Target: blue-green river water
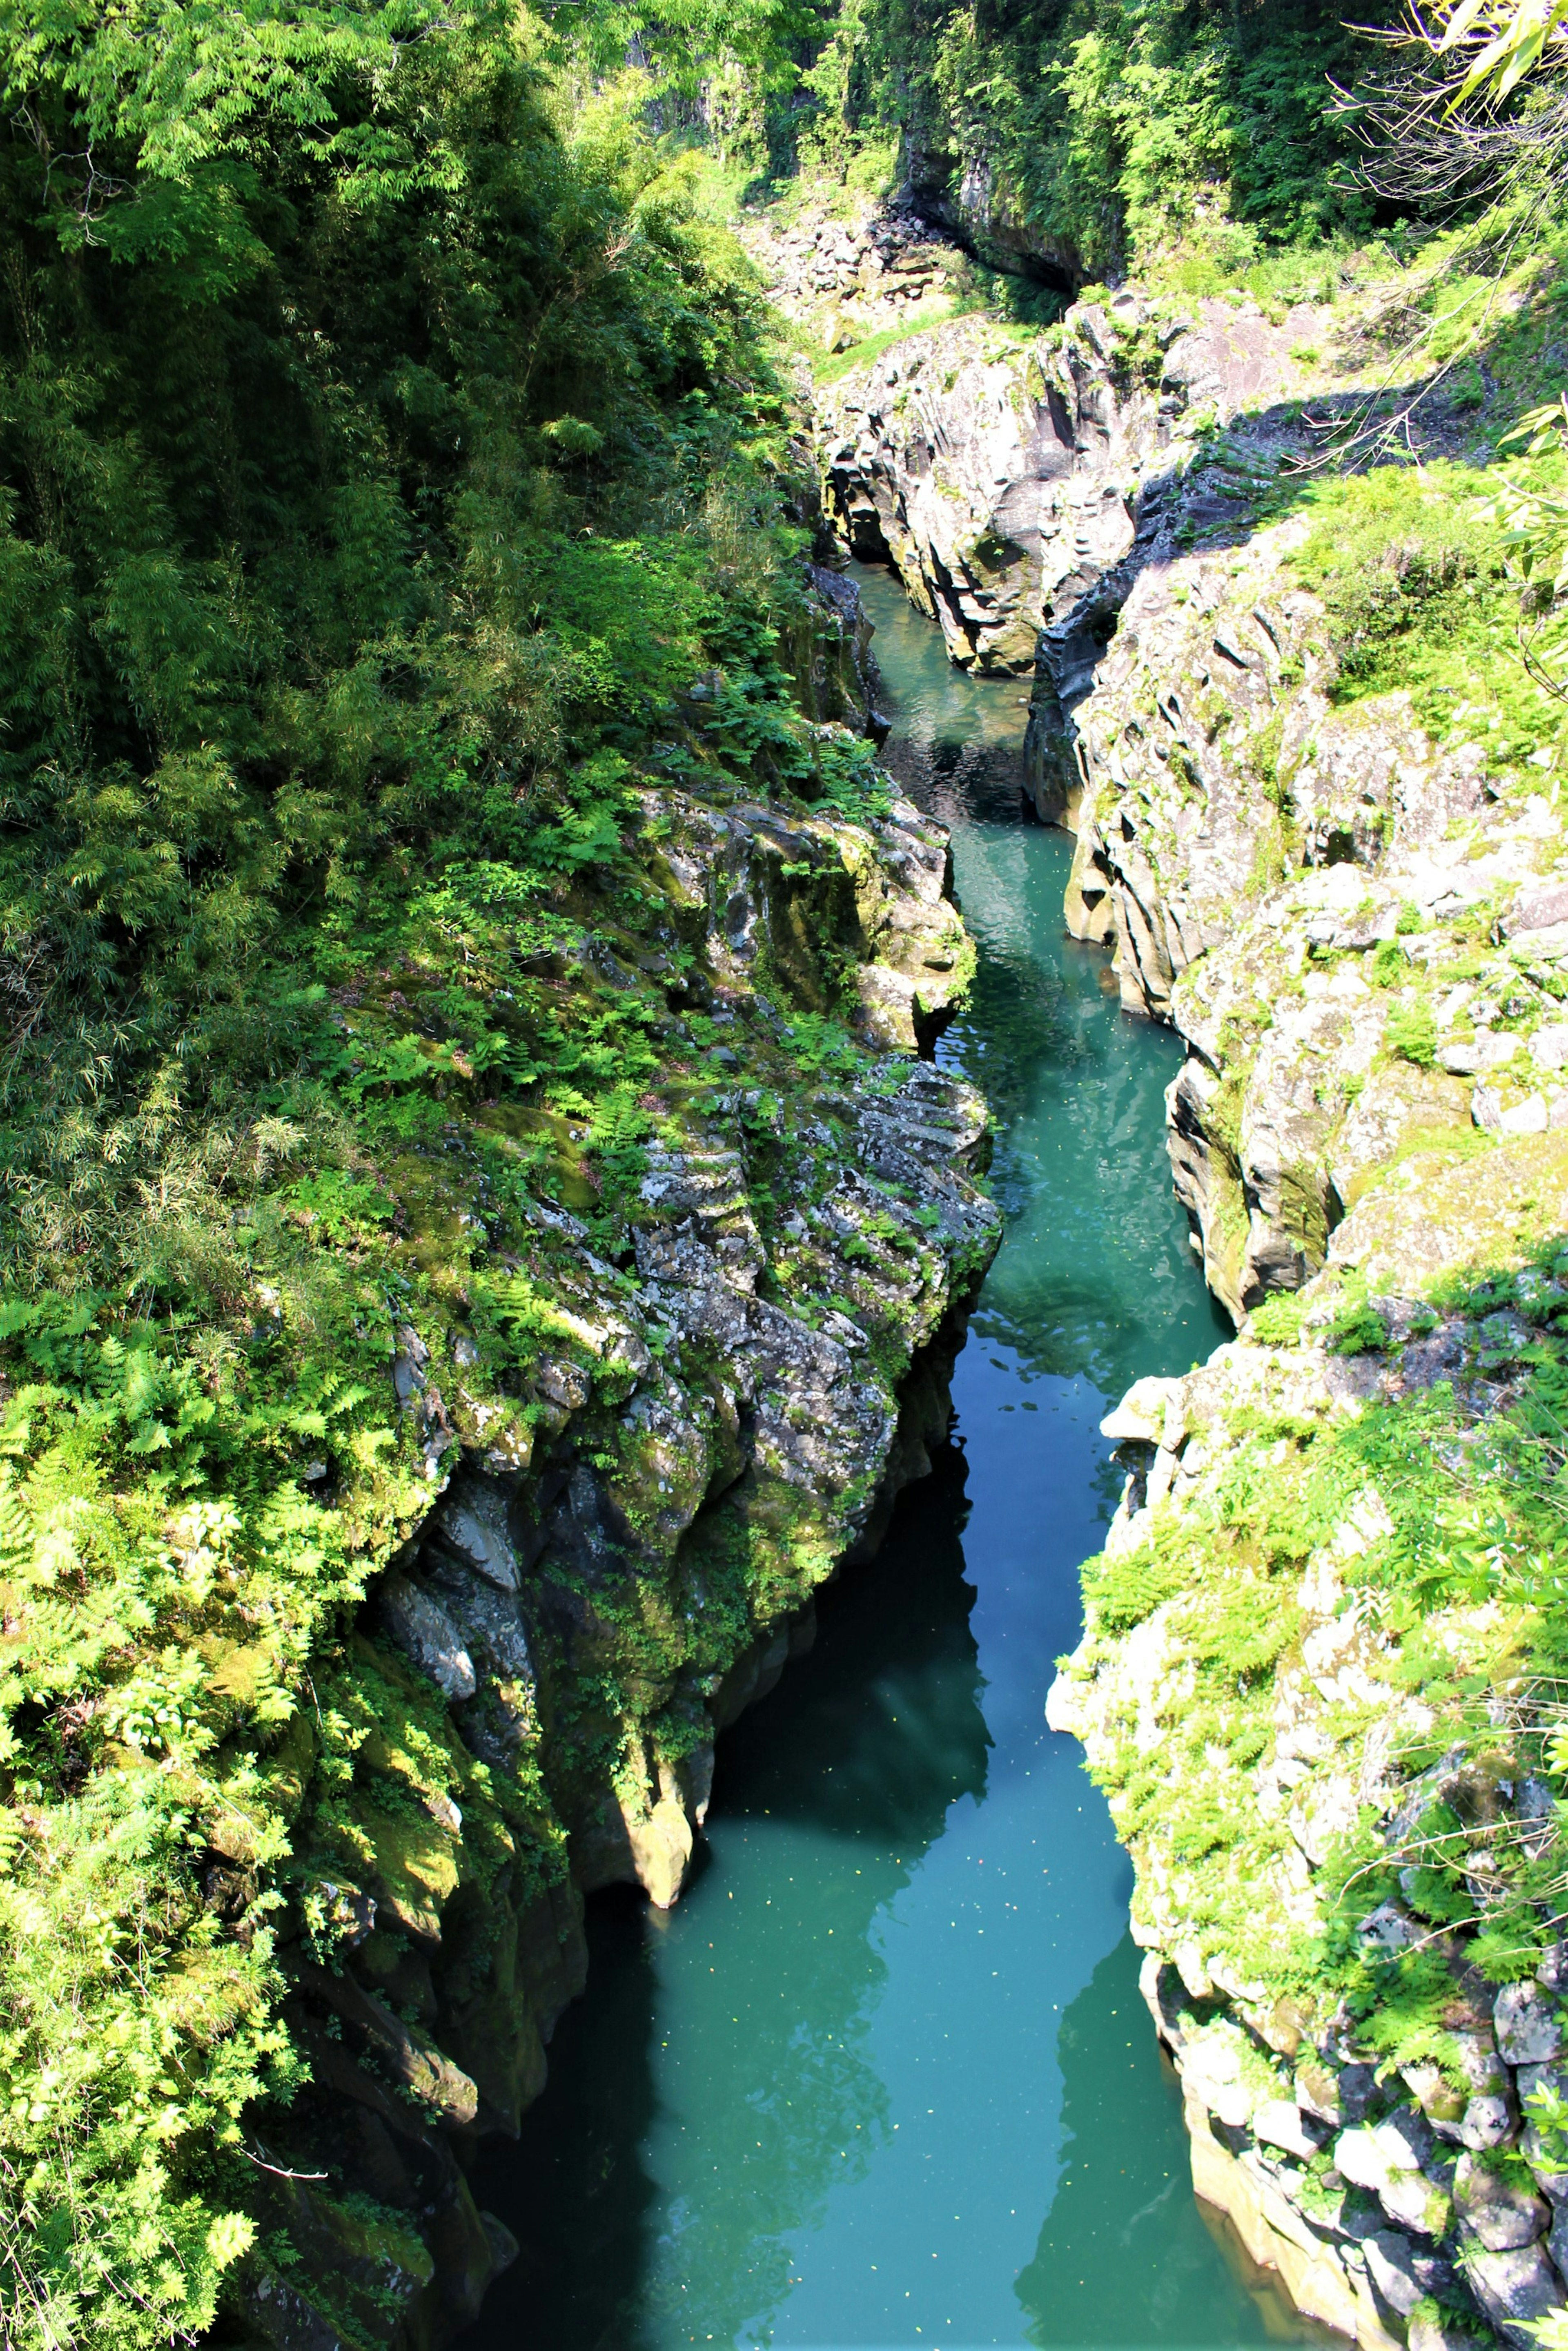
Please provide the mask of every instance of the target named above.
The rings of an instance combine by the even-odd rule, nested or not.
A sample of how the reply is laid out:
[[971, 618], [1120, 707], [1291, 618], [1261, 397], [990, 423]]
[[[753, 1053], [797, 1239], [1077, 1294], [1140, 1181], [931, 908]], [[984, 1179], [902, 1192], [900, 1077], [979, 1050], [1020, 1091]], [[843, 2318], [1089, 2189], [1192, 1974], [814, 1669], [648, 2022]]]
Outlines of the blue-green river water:
[[1119, 1012], [1101, 954], [1066, 940], [1060, 914], [1072, 843], [1020, 818], [1021, 687], [966, 680], [889, 574], [860, 572], [896, 726], [886, 757], [917, 798], [952, 826], [958, 892], [981, 954], [972, 1002], [939, 1050], [988, 1092], [999, 1129], [993, 1177], [1009, 1225], [956, 1370], [954, 1437], [930, 1478], [904, 1494], [883, 1552], [822, 1595], [817, 1646], [722, 1742], [704, 1866], [673, 1913], [612, 1894], [590, 1905], [590, 1988], [556, 2030], [549, 2083], [517, 2145], [486, 2156], [475, 2188], [520, 2239], [522, 2256], [493, 2290], [468, 2351], [923, 2350], [925, 2346], [1240, 2346], [1305, 2339], [1299, 2323], [1192, 2198], [1177, 2091], [1139, 1999], [1126, 1914], [1131, 1876], [1074, 1743], [1047, 1730], [1042, 1711], [1056, 1659], [1078, 1635], [1077, 1565], [1098, 1546], [1118, 1488], [1097, 1425], [1110, 1399], [1142, 1373], [1187, 1368], [1225, 1333], [1195, 1270], [1165, 1162], [1162, 1093], [1178, 1063], [1173, 1039]]

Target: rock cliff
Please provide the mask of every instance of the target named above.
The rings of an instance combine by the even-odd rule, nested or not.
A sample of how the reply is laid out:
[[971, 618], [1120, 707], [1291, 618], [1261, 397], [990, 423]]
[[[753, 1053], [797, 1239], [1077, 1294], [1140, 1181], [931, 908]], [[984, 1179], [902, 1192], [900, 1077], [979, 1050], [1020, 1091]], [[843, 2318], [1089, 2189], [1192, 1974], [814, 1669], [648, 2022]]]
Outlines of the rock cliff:
[[1218, 425], [1248, 412], [1266, 436], [1276, 408], [1300, 392], [1308, 379], [1291, 353], [1311, 328], [1312, 311], [1294, 310], [1279, 323], [1216, 300], [1186, 305], [1125, 293], [1106, 303], [1078, 303], [1058, 326], [1027, 333], [987, 318], [961, 318], [912, 335], [817, 393], [815, 431], [826, 514], [856, 556], [894, 564], [917, 606], [940, 622], [950, 657], [982, 671], [1037, 675], [1028, 760], [1032, 791], [1044, 819], [1058, 821], [1080, 787], [1066, 745], [1071, 710], [1087, 689], [1122, 600], [1162, 528], [1173, 528], [1177, 491], [1195, 528], [1232, 511], [1228, 481], [1206, 475], [1200, 493], [1185, 478]]
[[[1143, 1993], [1181, 2076], [1197, 2193], [1230, 2214], [1253, 2259], [1279, 2271], [1302, 2311], [1374, 2347], [1406, 2339], [1419, 2351], [1498, 2338], [1529, 2351], [1529, 2324], [1568, 2302], [1568, 2160], [1535, 2100], [1562, 2091], [1568, 1970], [1562, 1934], [1555, 1638], [1532, 1546], [1544, 1524], [1534, 1497], [1562, 1459], [1532, 1466], [1530, 1432], [1558, 1387], [1568, 1295], [1568, 1150], [1552, 1135], [1501, 1143], [1484, 1162], [1435, 1153], [1412, 1160], [1353, 1209], [1334, 1235], [1328, 1265], [1271, 1325], [1265, 1314], [1186, 1377], [1140, 1381], [1106, 1421], [1130, 1474], [1104, 1554], [1085, 1570], [1086, 1634], [1051, 1694], [1050, 1720], [1082, 1740], [1137, 1866], [1132, 1930], [1146, 1950]], [[1483, 1532], [1492, 1547], [1456, 1573], [1453, 1551]], [[1487, 1271], [1434, 1281], [1440, 1260]]]
[[849, 201], [837, 190], [838, 204], [808, 203], [791, 219], [763, 210], [746, 215], [740, 224], [741, 239], [763, 275], [772, 303], [815, 349], [831, 357], [871, 338], [906, 332], [977, 297], [973, 276], [963, 252], [908, 208]]
[[[881, 786], [859, 821], [788, 793], [762, 798], [686, 756], [681, 782], [637, 785], [635, 920], [597, 917], [529, 947], [518, 979], [588, 1034], [598, 1007], [636, 1005], [661, 1049], [653, 1133], [613, 1163], [588, 1160], [570, 1118], [479, 1108], [483, 1164], [453, 1126], [446, 1184], [421, 1246], [449, 1272], [455, 1236], [478, 1267], [495, 1250], [508, 1373], [462, 1282], [405, 1286], [385, 1377], [422, 1500], [346, 1635], [337, 1673], [317, 1667], [315, 1708], [292, 1715], [264, 1767], [293, 1848], [282, 1920], [264, 1931], [267, 1878], [239, 1794], [214, 1831], [207, 1898], [240, 1936], [275, 1930], [290, 2036], [311, 2080], [260, 2119], [251, 2151], [275, 2232], [262, 2239], [237, 2338], [286, 2351], [368, 2343], [426, 2351], [462, 2327], [511, 2249], [503, 2228], [473, 2207], [464, 2164], [478, 2137], [511, 2130], [543, 2084], [551, 2026], [583, 1982], [582, 1895], [618, 1881], [676, 1901], [710, 1801], [716, 1736], [812, 1638], [815, 1590], [877, 1541], [894, 1497], [946, 1428], [946, 1376], [970, 1297], [997, 1242], [1000, 1215], [976, 1182], [988, 1156], [985, 1109], [973, 1092], [917, 1054], [964, 985], [972, 954], [946, 891], [946, 836]], [[805, 678], [817, 697], [859, 697], [864, 630], [842, 595]], [[329, 1510], [340, 1477], [328, 1442], [303, 1474]], [[693, 682], [689, 746], [726, 683], [717, 674]], [[350, 1040], [369, 1009], [344, 1003]]]
[[1110, 947], [1125, 1006], [1176, 1026], [1188, 1058], [1168, 1095], [1172, 1166], [1209, 1282], [1241, 1322], [1238, 1339], [1183, 1377], [1143, 1380], [1105, 1421], [1128, 1475], [1104, 1554], [1085, 1568], [1086, 1633], [1051, 1696], [1052, 1723], [1080, 1737], [1135, 1862], [1145, 1999], [1181, 2076], [1196, 2184], [1309, 2314], [1370, 2346], [1532, 2345], [1533, 2324], [1568, 2304], [1562, 1845], [1561, 1407], [1568, 1340], [1567, 852], [1554, 778], [1563, 755], [1554, 707], [1511, 652], [1519, 611], [1496, 556], [1462, 540], [1485, 489], [1456, 471], [1353, 482], [1270, 521], [1256, 502], [1295, 444], [1292, 414], [1248, 417], [1138, 512], [1114, 636], [1070, 708], [1044, 679], [1034, 701], [1078, 770], [1069, 927]]

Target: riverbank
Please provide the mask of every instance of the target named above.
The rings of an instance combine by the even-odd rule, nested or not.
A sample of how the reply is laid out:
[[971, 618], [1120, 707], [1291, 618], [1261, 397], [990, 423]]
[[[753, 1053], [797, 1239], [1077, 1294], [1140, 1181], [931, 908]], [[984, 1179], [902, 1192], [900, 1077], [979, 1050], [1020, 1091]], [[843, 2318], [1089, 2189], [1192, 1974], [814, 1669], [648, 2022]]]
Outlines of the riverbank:
[[[1558, 705], [1518, 655], [1519, 588], [1508, 579], [1483, 469], [1510, 409], [1530, 400], [1560, 303], [1554, 269], [1537, 256], [1500, 296], [1485, 432], [1464, 381], [1402, 396], [1426, 465], [1378, 465], [1377, 417], [1391, 408], [1373, 328], [1391, 297], [1373, 284], [1307, 314], [1124, 290], [1040, 337], [966, 321], [901, 341], [825, 394], [817, 439], [827, 507], [851, 547], [891, 559], [960, 661], [1033, 673], [1027, 778], [1041, 813], [1076, 834], [1066, 919], [1108, 949], [1122, 1003], [1179, 1029], [1187, 1058], [1169, 1096], [1171, 1164], [1207, 1280], [1242, 1327], [1203, 1369], [1136, 1385], [1106, 1421], [1129, 1473], [1108, 1545], [1085, 1569], [1087, 1632], [1052, 1696], [1052, 1720], [1081, 1736], [1135, 1863], [1145, 1998], [1184, 2079], [1195, 2183], [1311, 2315], [1370, 2345], [1511, 2341], [1565, 2301], [1556, 2203], [1568, 2166], [1535, 2098], [1558, 2093], [1559, 1519], [1561, 1242], [1568, 1219], [1558, 955], [1568, 907]], [[1292, 476], [1313, 446], [1302, 390], [1345, 416], [1354, 469]], [[1444, 277], [1440, 255], [1403, 319], [1413, 371]]]

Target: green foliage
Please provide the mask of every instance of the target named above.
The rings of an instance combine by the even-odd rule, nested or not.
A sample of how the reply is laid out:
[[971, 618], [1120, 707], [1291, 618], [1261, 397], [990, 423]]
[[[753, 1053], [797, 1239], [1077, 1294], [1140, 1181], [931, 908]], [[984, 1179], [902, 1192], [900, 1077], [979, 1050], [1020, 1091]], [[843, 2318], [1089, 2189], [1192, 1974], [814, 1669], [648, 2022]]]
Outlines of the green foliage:
[[1432, 1005], [1424, 999], [1396, 1007], [1389, 1014], [1385, 1026], [1385, 1043], [1390, 1053], [1418, 1068], [1430, 1068], [1435, 1061], [1438, 1038], [1436, 1015]]
[[[1201, 1440], [1222, 1461], [1193, 1496], [1155, 1513], [1139, 1551], [1085, 1571], [1089, 1635], [1082, 1671], [1110, 1659], [1124, 1631], [1160, 1608], [1160, 1638], [1141, 1649], [1138, 1677], [1097, 1730], [1097, 1767], [1123, 1838], [1167, 1855], [1177, 1913], [1200, 1943], [1268, 1986], [1305, 1998], [1324, 2017], [1347, 2007], [1367, 2048], [1395, 2066], [1431, 2062], [1462, 2088], [1461, 2053], [1453, 2037], [1453, 1954], [1430, 1946], [1390, 1953], [1363, 1944], [1358, 1923], [1388, 1897], [1462, 1942], [1465, 1961], [1495, 1984], [1532, 1974], [1557, 1906], [1562, 1841], [1514, 1821], [1495, 1792], [1530, 1772], [1560, 1795], [1568, 1752], [1558, 1698], [1567, 1664], [1563, 1539], [1568, 1441], [1568, 1317], [1555, 1244], [1521, 1272], [1457, 1277], [1443, 1288], [1443, 1310], [1469, 1317], [1471, 1347], [1483, 1372], [1510, 1374], [1512, 1399], [1478, 1423], [1447, 1384], [1325, 1419], [1236, 1405]], [[1300, 1667], [1297, 1583], [1331, 1556], [1345, 1592], [1340, 1613], [1377, 1625], [1388, 1677], [1429, 1712], [1430, 1730], [1399, 1740], [1397, 1771], [1417, 1790], [1395, 1834], [1370, 1808], [1343, 1834], [1317, 1876], [1324, 1934], [1292, 1939], [1259, 1903], [1277, 1823], [1259, 1819], [1252, 1772], [1302, 1700], [1278, 1680], [1282, 1667]], [[1380, 1701], [1371, 1714], [1342, 1704], [1309, 1719], [1341, 1750], [1329, 1768], [1355, 1776], [1368, 1722], [1387, 1713]], [[1352, 1282], [1324, 1336], [1329, 1347], [1388, 1346], [1388, 1332]], [[1484, 1914], [1479, 1917], [1472, 1874], [1479, 1847], [1491, 1874]], [[1499, 1691], [1534, 1693], [1500, 1729]], [[1420, 1773], [1462, 1769], [1421, 1800]], [[1302, 1304], [1292, 1313], [1269, 1343], [1294, 1335]], [[1147, 1748], [1149, 1715], [1161, 1723], [1158, 1746]]]
[[[623, 104], [549, 81], [526, 18], [400, 4], [361, 11], [12, 13], [0, 35], [9, 107], [31, 130], [0, 152], [8, 289], [0, 308], [0, 2311], [17, 2351], [93, 2342], [142, 2351], [202, 2334], [260, 2211], [250, 2109], [289, 2094], [301, 2071], [279, 2017], [285, 1940], [331, 1964], [358, 1886], [481, 1884], [504, 1863], [521, 1893], [560, 1873], [562, 1838], [532, 1745], [494, 1776], [453, 1741], [437, 1695], [349, 1630], [364, 1587], [429, 1509], [432, 1478], [459, 1442], [527, 1446], [546, 1408], [528, 1380], [542, 1355], [624, 1404], [633, 1374], [561, 1290], [540, 1203], [558, 1202], [616, 1259], [652, 1141], [707, 1118], [714, 1078], [682, 1018], [693, 918], [649, 821], [650, 789], [680, 781], [717, 801], [784, 794], [818, 860], [781, 883], [829, 944], [799, 978], [798, 1044], [763, 1030], [755, 1069], [774, 1100], [866, 1066], [846, 1027], [853, 885], [834, 843], [889, 804], [866, 746], [801, 715], [793, 661], [813, 642], [778, 472], [788, 428], [746, 263]], [[728, 1667], [757, 1603], [798, 1600], [829, 1561], [820, 1526], [764, 1531], [716, 1584], [703, 1669]], [[636, 1621], [605, 1678], [610, 1743], [657, 1710], [624, 1660], [688, 1655], [687, 1634]], [[411, 1326], [452, 1354], [400, 1409], [389, 1374]], [[766, 5], [730, 28], [759, 56], [801, 21]]]
[[919, 9], [908, 0], [838, 0], [830, 39], [805, 81], [815, 109], [793, 113], [788, 135], [814, 153], [878, 145], [896, 128], [924, 160], [924, 170], [957, 184], [976, 166], [997, 184], [998, 211], [1026, 221], [1038, 247], [1070, 253], [1087, 277], [1110, 275], [1180, 240], [1192, 293], [1236, 282], [1281, 243], [1319, 246], [1324, 234], [1358, 227], [1367, 209], [1336, 172], [1345, 137], [1324, 106], [1325, 77], [1351, 69], [1352, 43], [1345, 29], [1311, 8], [1278, 5], [1257, 25], [1221, 11], [1162, 5], [1118, 15], [1075, 1], [1064, 10], [1029, 5]]
[[1267, 1297], [1248, 1315], [1248, 1336], [1264, 1344], [1285, 1346], [1293, 1343], [1302, 1332], [1304, 1304], [1293, 1292], [1279, 1291]]
[[1189, 1570], [1188, 1559], [1162, 1556], [1158, 1547], [1148, 1546], [1116, 1558], [1104, 1557], [1085, 1571], [1084, 1590], [1086, 1605], [1093, 1606], [1097, 1621], [1113, 1632], [1130, 1630], [1182, 1587]]
[[1389, 466], [1364, 475], [1324, 482], [1311, 494], [1314, 528], [1291, 560], [1299, 576], [1322, 597], [1330, 611], [1344, 692], [1383, 691], [1394, 679], [1394, 663], [1405, 664], [1412, 634], [1438, 644], [1455, 634], [1473, 635], [1497, 599], [1502, 578], [1501, 547], [1488, 502], [1459, 469], [1438, 465], [1420, 469]]

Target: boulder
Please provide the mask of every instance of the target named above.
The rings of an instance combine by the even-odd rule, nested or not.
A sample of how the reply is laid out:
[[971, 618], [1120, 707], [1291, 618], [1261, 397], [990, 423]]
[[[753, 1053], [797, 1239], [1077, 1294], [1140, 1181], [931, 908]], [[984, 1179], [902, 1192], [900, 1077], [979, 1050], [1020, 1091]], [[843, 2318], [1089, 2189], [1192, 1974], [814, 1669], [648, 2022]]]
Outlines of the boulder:
[[1543, 2247], [1538, 2242], [1510, 2250], [1490, 2252], [1473, 2241], [1465, 2242], [1464, 2273], [1480, 2306], [1504, 2341], [1521, 2351], [1538, 2351], [1532, 2325], [1565, 2305], [1564, 2289]]
[[390, 1637], [410, 1660], [453, 1701], [461, 1702], [473, 1698], [478, 1685], [473, 1663], [455, 1625], [439, 1600], [402, 1573], [394, 1573], [384, 1581], [379, 1593], [380, 1620]]
[[1397, 2231], [1376, 2231], [1359, 2241], [1371, 2280], [1385, 2302], [1400, 2316], [1407, 2318], [1427, 2293], [1416, 2272], [1414, 2249], [1410, 2239]]
[[1494, 2007], [1494, 2027], [1500, 2055], [1511, 2066], [1544, 2064], [1555, 2059], [1563, 2051], [1563, 2032], [1555, 2001], [1538, 1983], [1529, 1981], [1504, 1986]]
[[1548, 2205], [1531, 2189], [1523, 2186], [1508, 2172], [1467, 2152], [1460, 2158], [1454, 2176], [1453, 2197], [1455, 2213], [1463, 2228], [1488, 2252], [1504, 2252], [1528, 2245], [1545, 2235], [1550, 2217]]

